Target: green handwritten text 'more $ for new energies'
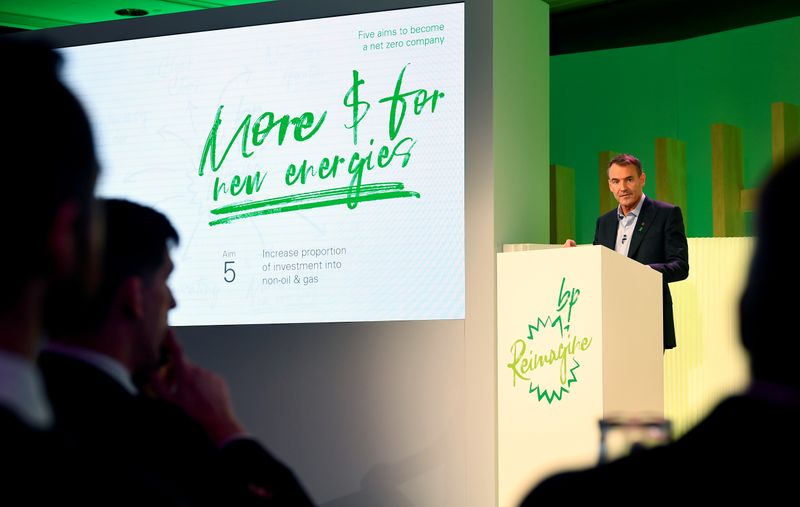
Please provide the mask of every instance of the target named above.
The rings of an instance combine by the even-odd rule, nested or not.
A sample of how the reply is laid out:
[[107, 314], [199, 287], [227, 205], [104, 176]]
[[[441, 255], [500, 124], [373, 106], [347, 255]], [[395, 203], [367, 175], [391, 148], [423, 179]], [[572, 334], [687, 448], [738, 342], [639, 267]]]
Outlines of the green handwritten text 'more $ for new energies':
[[[321, 180], [332, 179], [346, 170], [350, 178], [348, 186], [314, 193], [309, 192], [257, 201], [264, 206], [273, 206], [268, 211], [247, 213], [239, 218], [345, 203], [352, 210], [362, 201], [408, 197], [420, 197], [419, 193], [405, 189], [401, 182], [392, 182], [386, 189], [376, 187], [367, 192], [363, 180], [364, 171], [387, 167], [397, 160], [403, 169], [410, 163], [413, 148], [417, 142], [413, 137], [398, 137], [408, 108], [418, 115], [428, 108], [432, 114], [444, 93], [437, 90], [418, 89], [407, 91], [401, 87], [407, 66], [400, 71], [392, 94], [378, 101], [389, 105], [388, 144], [376, 145], [374, 138], [369, 138], [369, 150], [355, 150], [347, 157], [337, 153], [322, 157], [317, 164], [306, 159], [287, 165], [282, 182], [288, 187], [302, 185], [314, 178]], [[287, 114], [279, 117], [273, 112], [265, 112], [257, 117], [249, 113], [241, 120], [228, 142], [219, 143], [220, 131], [223, 121], [224, 104], [217, 108], [216, 114], [202, 151], [198, 173], [201, 178], [209, 167], [215, 175], [212, 188], [212, 200], [217, 202], [225, 195], [238, 196], [243, 194], [250, 196], [263, 190], [267, 177], [267, 170], [245, 175], [221, 176], [220, 170], [231, 152], [239, 152], [244, 160], [250, 157], [270, 138], [275, 149], [287, 142], [303, 143], [314, 137], [323, 128], [328, 114], [327, 110], [319, 114], [309, 111], [294, 116]], [[352, 124], [343, 127], [352, 130], [354, 145], [358, 145], [358, 126], [372, 106], [359, 91], [365, 82], [354, 69], [352, 86], [344, 96], [343, 105], [352, 109]], [[216, 214], [238, 212], [240, 204], [249, 203], [247, 208], [252, 209], [252, 200], [241, 203], [223, 206], [212, 211]], [[216, 225], [232, 221], [229, 217], [223, 220], [218, 219], [209, 224]], [[285, 206], [286, 198], [293, 202], [292, 206]]]

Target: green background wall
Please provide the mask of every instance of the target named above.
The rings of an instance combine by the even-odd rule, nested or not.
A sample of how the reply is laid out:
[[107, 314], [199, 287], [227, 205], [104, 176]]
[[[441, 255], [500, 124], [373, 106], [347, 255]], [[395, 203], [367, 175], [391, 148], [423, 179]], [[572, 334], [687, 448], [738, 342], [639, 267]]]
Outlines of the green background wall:
[[[550, 135], [551, 163], [574, 168], [576, 185], [576, 239], [583, 243], [591, 242], [598, 213], [598, 152], [608, 150], [633, 153], [641, 159], [649, 179], [644, 191], [655, 198], [654, 140], [659, 137], [671, 137], [686, 141], [687, 195], [688, 236], [713, 236], [711, 193], [711, 123], [734, 124], [742, 129], [744, 187], [756, 187], [771, 165], [771, 102], [800, 103], [800, 67], [798, 60], [800, 45], [800, 18], [792, 18], [678, 42], [551, 57], [551, 130]], [[609, 27], [609, 30], [624, 30], [624, 27]]]

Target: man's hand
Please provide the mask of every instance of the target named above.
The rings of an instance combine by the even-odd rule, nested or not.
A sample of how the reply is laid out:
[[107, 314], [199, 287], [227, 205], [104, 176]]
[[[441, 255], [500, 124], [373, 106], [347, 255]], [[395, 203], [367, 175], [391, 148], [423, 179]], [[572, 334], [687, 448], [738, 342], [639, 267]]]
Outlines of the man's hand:
[[222, 377], [191, 362], [186, 356], [182, 348], [175, 338], [174, 333], [170, 330], [164, 344], [169, 362], [150, 377], [149, 385], [158, 397], [176, 405], [201, 424], [215, 444], [221, 445], [231, 438], [247, 433], [235, 415], [227, 384]]
[[574, 239], [567, 239], [563, 245], [563, 247], [576, 247], [577, 245]]

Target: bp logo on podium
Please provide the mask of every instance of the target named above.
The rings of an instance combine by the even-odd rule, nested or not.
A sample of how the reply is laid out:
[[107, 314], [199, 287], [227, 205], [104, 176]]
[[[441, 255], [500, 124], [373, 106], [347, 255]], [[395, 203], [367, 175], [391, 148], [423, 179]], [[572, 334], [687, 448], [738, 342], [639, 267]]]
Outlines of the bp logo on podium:
[[524, 387], [540, 402], [552, 403], [560, 400], [574, 389], [580, 378], [581, 354], [591, 347], [593, 337], [579, 337], [572, 328], [571, 321], [577, 309], [580, 298], [580, 288], [568, 288], [566, 277], [562, 277], [553, 305], [548, 308], [535, 309], [522, 338], [516, 339], [510, 348], [511, 360], [506, 366], [512, 371], [513, 387]]

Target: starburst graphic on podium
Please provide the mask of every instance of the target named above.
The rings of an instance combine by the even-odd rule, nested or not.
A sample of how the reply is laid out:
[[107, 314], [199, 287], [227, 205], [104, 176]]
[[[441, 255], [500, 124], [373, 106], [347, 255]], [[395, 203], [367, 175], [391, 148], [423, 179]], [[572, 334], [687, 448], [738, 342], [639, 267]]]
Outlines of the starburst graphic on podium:
[[563, 328], [561, 316], [560, 315], [554, 319], [549, 316], [548, 315], [544, 321], [538, 316], [536, 324], [528, 324], [529, 332], [528, 340], [532, 340], [535, 338], [534, 333], [540, 334], [548, 329], [548, 323], [550, 329], [558, 326], [559, 332], [559, 337], [563, 339]]
[[561, 400], [563, 395], [570, 392], [568, 388], [573, 383], [578, 381], [574, 371], [580, 367], [578, 361], [573, 358], [574, 366], [569, 370], [570, 372], [571, 378], [567, 380], [567, 386], [556, 389], [542, 389], [538, 384], [534, 387], [533, 382], [530, 383], [529, 390], [529, 394], [536, 394], [538, 401], [542, 401], [544, 398], [550, 405], [553, 400]]
[[592, 341], [591, 335], [579, 336], [574, 328], [574, 309], [581, 293], [580, 287], [569, 287], [566, 277], [561, 277], [561, 281], [553, 301], [555, 305], [551, 306], [546, 303], [546, 298], [534, 306], [540, 310], [547, 307], [553, 313], [526, 312], [519, 326], [527, 325], [527, 334], [517, 335], [510, 348], [512, 358], [505, 366], [511, 370], [513, 387], [520, 381], [522, 389], [528, 384], [528, 394], [534, 394], [539, 402], [545, 401], [549, 404], [562, 400], [563, 396], [571, 392], [578, 381], [577, 371], [581, 365], [577, 358], [590, 348]]

